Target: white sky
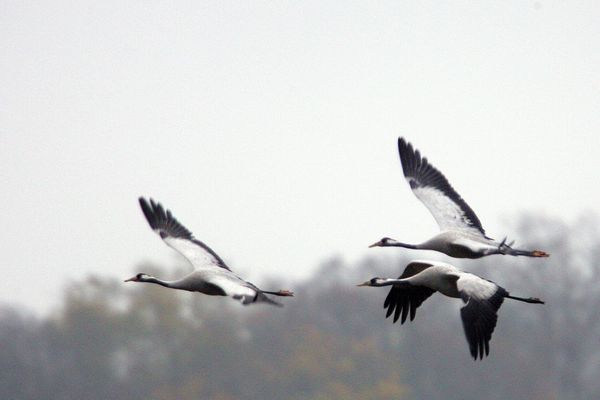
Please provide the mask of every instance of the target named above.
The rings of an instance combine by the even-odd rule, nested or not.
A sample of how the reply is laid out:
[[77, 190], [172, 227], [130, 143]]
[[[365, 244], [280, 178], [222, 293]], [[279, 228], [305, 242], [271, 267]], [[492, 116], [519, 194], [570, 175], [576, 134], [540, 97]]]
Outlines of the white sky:
[[396, 137], [403, 134], [444, 173], [477, 213], [491, 237], [504, 237], [506, 218], [525, 210], [571, 219], [587, 211], [600, 212], [598, 181], [600, 138], [600, 3], [596, 1], [507, 1], [251, 2], [73, 1], [29, 2], [0, 0], [0, 213], [1, 279], [0, 302], [27, 305], [41, 311], [54, 304], [65, 283], [90, 273], [129, 278], [136, 263], [146, 260], [173, 266], [174, 254], [151, 232], [136, 203], [139, 195], [152, 196], [173, 210], [178, 219], [230, 263], [233, 269], [260, 284], [269, 277], [304, 277], [323, 259], [338, 253], [350, 261], [393, 249], [367, 249], [368, 245], [386, 235], [411, 243], [424, 240], [438, 231], [435, 222], [410, 191], [402, 176], [396, 148]]

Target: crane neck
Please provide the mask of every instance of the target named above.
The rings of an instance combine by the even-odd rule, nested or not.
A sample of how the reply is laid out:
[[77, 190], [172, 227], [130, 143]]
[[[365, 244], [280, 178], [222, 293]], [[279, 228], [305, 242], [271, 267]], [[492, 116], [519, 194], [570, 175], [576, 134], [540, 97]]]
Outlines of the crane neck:
[[396, 285], [399, 286], [404, 286], [409, 284], [406, 280], [402, 279], [382, 278], [380, 278], [373, 283], [371, 283], [371, 286], [381, 287], [388, 286]]
[[385, 247], [400, 247], [412, 249], [420, 249], [422, 245], [418, 244], [411, 244], [395, 241], [391, 241], [393, 242], [385, 243], [382, 245]]
[[383, 278], [379, 280], [373, 283], [372, 282], [372, 286], [382, 287], [385, 286], [390, 286], [400, 283], [398, 282], [402, 282], [399, 279]]
[[157, 284], [162, 286], [164, 287], [178, 289], [180, 288], [178, 284], [179, 281], [166, 281], [153, 277], [149, 277], [147, 278], [142, 278], [139, 282], [144, 282]]
[[400, 242], [394, 239], [388, 238], [384, 238], [379, 241], [369, 246], [370, 248], [375, 247], [402, 247], [412, 249], [418, 249], [422, 248], [423, 244], [417, 244], [417, 245]]

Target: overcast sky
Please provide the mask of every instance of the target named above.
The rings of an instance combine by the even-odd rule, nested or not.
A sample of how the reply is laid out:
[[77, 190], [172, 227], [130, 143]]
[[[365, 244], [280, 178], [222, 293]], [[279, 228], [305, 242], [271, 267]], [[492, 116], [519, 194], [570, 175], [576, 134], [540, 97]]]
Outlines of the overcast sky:
[[434, 221], [403, 180], [397, 153], [396, 138], [402, 134], [439, 168], [477, 213], [491, 237], [511, 236], [506, 221], [522, 212], [535, 212], [571, 221], [586, 211], [600, 212], [599, 170], [600, 130], [600, 3], [596, 1], [453, 1], [305, 2], [149, 1], [72, 1], [30, 2], [1, 0], [0, 5], [0, 112], [1, 256], [2, 278], [0, 301], [48, 310], [66, 283], [89, 274], [128, 278], [142, 260], [172, 267], [178, 259], [149, 229], [136, 201], [139, 195], [152, 196], [171, 209], [180, 221], [228, 261], [233, 268], [259, 285], [270, 277], [302, 278], [324, 259], [337, 254], [350, 261], [400, 249], [367, 249], [368, 245], [386, 235], [408, 242], [424, 240], [438, 232]]

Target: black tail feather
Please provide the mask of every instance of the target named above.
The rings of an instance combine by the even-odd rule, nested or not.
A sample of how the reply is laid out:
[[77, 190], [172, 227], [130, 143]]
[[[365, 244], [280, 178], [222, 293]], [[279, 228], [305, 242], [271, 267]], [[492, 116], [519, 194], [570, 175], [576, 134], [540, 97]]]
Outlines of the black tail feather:
[[531, 298], [525, 298], [514, 296], [508, 295], [508, 294], [504, 297], [511, 299], [524, 302], [536, 304], [545, 304], [545, 302], [538, 298], [534, 298], [530, 297]]
[[273, 300], [269, 297], [264, 294], [264, 292], [258, 292], [253, 302], [259, 303], [261, 302], [273, 305], [279, 307], [283, 307], [283, 304], [280, 303]]

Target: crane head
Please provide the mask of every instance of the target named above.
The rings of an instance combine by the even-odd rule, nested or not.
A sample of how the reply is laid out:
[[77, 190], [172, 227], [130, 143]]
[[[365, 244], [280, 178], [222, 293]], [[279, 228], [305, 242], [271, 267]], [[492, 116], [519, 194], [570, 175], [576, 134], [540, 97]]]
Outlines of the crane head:
[[389, 246], [397, 241], [388, 237], [384, 237], [379, 241], [369, 246], [369, 248], [376, 247], [382, 247]]
[[147, 274], [143, 273], [139, 273], [134, 276], [128, 279], [124, 280], [124, 282], [130, 282], [130, 281], [134, 282], [138, 282], [143, 281], [148, 278], [151, 277]]
[[357, 285], [359, 287], [365, 287], [372, 286], [370, 287], [377, 286], [382, 286], [380, 285], [386, 281], [383, 278], [375, 277], [367, 281]]

